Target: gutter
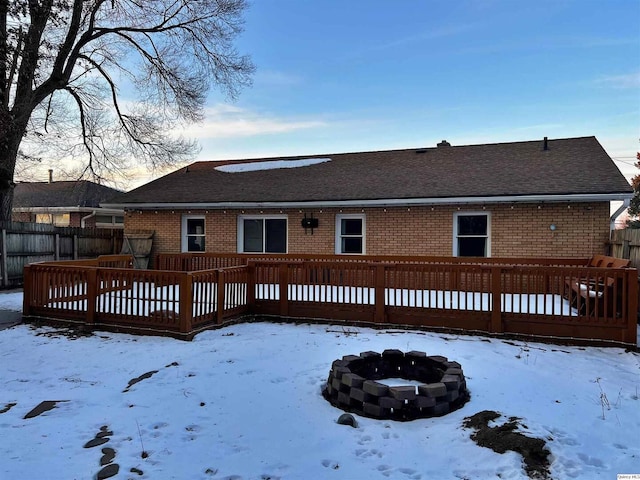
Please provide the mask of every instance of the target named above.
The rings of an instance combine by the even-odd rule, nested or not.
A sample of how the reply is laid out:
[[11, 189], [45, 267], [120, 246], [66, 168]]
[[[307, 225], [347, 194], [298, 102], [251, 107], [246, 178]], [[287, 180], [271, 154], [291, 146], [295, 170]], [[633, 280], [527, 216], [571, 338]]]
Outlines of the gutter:
[[95, 210], [91, 213], [81, 218], [81, 220], [80, 224], [81, 228], [85, 228], [85, 224], [86, 220], [87, 220], [95, 216], [96, 216], [97, 212]]
[[33, 207], [16, 207], [11, 210], [17, 212], [49, 213], [83, 213], [87, 212], [102, 213], [109, 215], [116, 215], [124, 213], [122, 208], [110, 208], [88, 207], [50, 207], [42, 206], [40, 207], [37, 206]]
[[412, 206], [419, 205], [457, 204], [498, 203], [531, 203], [554, 202], [591, 202], [620, 201], [629, 202], [634, 193], [609, 193], [607, 194], [572, 194], [538, 195], [471, 197], [423, 198], [392, 199], [343, 200], [321, 201], [264, 202], [231, 202], [139, 203], [128, 203], [100, 204], [104, 207], [126, 209], [154, 209], [158, 210], [175, 209], [216, 209], [285, 208], [374, 207]]

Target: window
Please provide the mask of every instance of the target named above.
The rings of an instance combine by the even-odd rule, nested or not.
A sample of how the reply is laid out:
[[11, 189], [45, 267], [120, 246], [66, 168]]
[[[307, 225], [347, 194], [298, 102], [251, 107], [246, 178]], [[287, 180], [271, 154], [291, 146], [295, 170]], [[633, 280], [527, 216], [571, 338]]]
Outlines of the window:
[[96, 225], [103, 227], [110, 227], [108, 226], [117, 227], [122, 227], [124, 223], [124, 217], [119, 215], [95, 215], [95, 221]]
[[54, 224], [53, 223], [53, 216], [50, 214], [36, 214], [36, 223]]
[[48, 214], [36, 214], [36, 223], [43, 223], [50, 224], [55, 226], [66, 227], [70, 225], [70, 213], [52, 214], [46, 213]]
[[365, 215], [336, 215], [336, 254], [365, 254]]
[[238, 253], [287, 253], [287, 216], [256, 216], [258, 217], [238, 216]]
[[454, 214], [454, 234], [453, 255], [461, 257], [477, 256], [478, 257], [490, 257], [490, 217], [489, 213], [462, 212]]
[[182, 221], [182, 252], [201, 252], [205, 251], [205, 218], [202, 216], [183, 216]]

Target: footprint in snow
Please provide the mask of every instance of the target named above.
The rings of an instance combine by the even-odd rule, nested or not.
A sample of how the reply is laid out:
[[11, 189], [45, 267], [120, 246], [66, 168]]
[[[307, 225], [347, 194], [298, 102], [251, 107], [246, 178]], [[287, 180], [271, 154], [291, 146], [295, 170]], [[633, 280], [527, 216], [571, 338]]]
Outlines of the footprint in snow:
[[592, 466], [601, 468], [606, 467], [604, 463], [601, 459], [594, 457], [588, 455], [583, 453], [578, 453], [578, 456], [583, 463]]
[[325, 458], [322, 462], [322, 465], [327, 468], [331, 468], [336, 470], [339, 469], [339, 464], [336, 462], [326, 459]]
[[381, 458], [385, 455], [383, 453], [376, 449], [357, 449], [355, 452], [356, 456], [360, 458], [368, 458], [374, 456], [378, 456], [376, 457]]
[[419, 480], [423, 477], [416, 470], [409, 468], [405, 468], [393, 469], [391, 466], [384, 464], [377, 466], [377, 470], [386, 477], [398, 478], [396, 474], [398, 472], [408, 477], [412, 480]]

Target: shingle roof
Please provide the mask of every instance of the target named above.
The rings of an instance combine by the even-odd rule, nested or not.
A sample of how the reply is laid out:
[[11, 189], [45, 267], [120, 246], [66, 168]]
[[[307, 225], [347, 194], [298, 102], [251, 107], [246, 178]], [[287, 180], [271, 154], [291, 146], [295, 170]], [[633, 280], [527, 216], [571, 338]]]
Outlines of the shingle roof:
[[[548, 150], [543, 150], [543, 140], [522, 142], [351, 153], [313, 155], [227, 162], [197, 162], [115, 198], [110, 204], [119, 205], [206, 204], [310, 202], [368, 201], [386, 199], [445, 199], [449, 198], [599, 194], [614, 194], [631, 195], [632, 189], [595, 137], [548, 140]], [[215, 168], [225, 164], [283, 161], [288, 162], [315, 158], [332, 160], [295, 168], [280, 168], [228, 174]]]
[[98, 207], [100, 203], [108, 200], [124, 192], [89, 181], [57, 181], [49, 183], [45, 182], [26, 182], [16, 184], [14, 191], [13, 208], [50, 207]]

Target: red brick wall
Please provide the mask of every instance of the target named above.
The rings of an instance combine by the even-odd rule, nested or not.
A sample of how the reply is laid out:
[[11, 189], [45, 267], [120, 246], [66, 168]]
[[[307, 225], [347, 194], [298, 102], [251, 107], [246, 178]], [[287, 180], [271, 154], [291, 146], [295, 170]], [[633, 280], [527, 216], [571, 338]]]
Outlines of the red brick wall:
[[[204, 215], [206, 219], [206, 250], [210, 252], [237, 252], [237, 215], [288, 215], [288, 253], [335, 254], [335, 218], [338, 213], [366, 213], [366, 253], [373, 255], [452, 255], [454, 212], [489, 212], [491, 228], [491, 257], [547, 256], [585, 257], [604, 252], [609, 235], [609, 202], [594, 203], [522, 204], [506, 205], [469, 205], [461, 206], [439, 205], [432, 207], [418, 207], [299, 209], [158, 211], [128, 212], [125, 216], [125, 231], [138, 230], [155, 230], [153, 254], [161, 252], [173, 253], [181, 251], [181, 214]], [[319, 219], [319, 226], [312, 235], [310, 229], [306, 233], [300, 224], [305, 213]], [[553, 223], [558, 227], [553, 233], [549, 227]]]
[[17, 222], [35, 222], [35, 215], [29, 212], [12, 212], [12, 221]]
[[[80, 227], [81, 225], [81, 219], [85, 216], [89, 214], [88, 212], [71, 212], [70, 215], [70, 221], [69, 226], [72, 227]], [[95, 221], [92, 225], [88, 224], [91, 222], [86, 222], [85, 226], [89, 227], [91, 226], [95, 226]], [[94, 218], [90, 219], [91, 220]]]

